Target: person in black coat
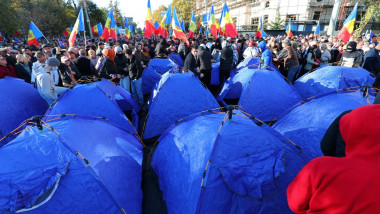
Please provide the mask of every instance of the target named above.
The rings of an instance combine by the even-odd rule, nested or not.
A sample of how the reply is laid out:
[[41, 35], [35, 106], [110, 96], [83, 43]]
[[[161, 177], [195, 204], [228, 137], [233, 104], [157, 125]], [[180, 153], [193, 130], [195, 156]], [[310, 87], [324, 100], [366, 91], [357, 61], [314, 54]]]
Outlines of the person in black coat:
[[190, 48], [190, 52], [187, 56], [184, 62], [184, 67], [189, 70], [193, 72], [196, 75], [198, 75], [196, 68], [196, 57], [198, 53], [198, 48], [195, 46], [191, 46]]
[[219, 83], [221, 86], [223, 85], [225, 80], [227, 80], [230, 76], [230, 71], [232, 67], [233, 61], [233, 51], [231, 47], [231, 46], [228, 45], [227, 42], [223, 42], [223, 47], [221, 53], [220, 59], [219, 76]]
[[373, 74], [376, 75], [379, 73], [380, 73], [380, 57], [379, 52], [380, 48], [380, 44], [377, 45], [377, 46], [369, 50], [364, 57], [364, 61], [362, 67]]
[[79, 52], [80, 56], [76, 59], [75, 58], [74, 63], [78, 70], [81, 75], [86, 76], [94, 75], [94, 68], [91, 63], [90, 59], [86, 58], [86, 51], [85, 49], [81, 49]]
[[59, 73], [64, 87], [69, 87], [73, 86], [76, 82], [77, 79], [81, 78], [81, 75], [79, 71], [77, 70], [73, 70], [71, 64], [70, 60], [67, 56], [63, 56], [62, 58], [61, 56], [61, 65], [57, 68], [59, 68]]
[[212, 62], [213, 62], [211, 53], [210, 52], [206, 50], [206, 46], [203, 44], [202, 44], [199, 49], [198, 56], [196, 61], [197, 63], [197, 67], [199, 67], [199, 74], [200, 79], [208, 88], [210, 85], [211, 80]]
[[132, 97], [141, 105], [139, 106], [143, 106], [144, 102], [144, 99], [142, 91], [142, 74], [143, 70], [141, 62], [133, 53], [132, 55], [132, 50], [128, 49], [126, 52], [127, 57], [127, 61], [129, 73], [129, 76], [131, 81]]
[[16, 71], [18, 78], [23, 79], [25, 80], [23, 81], [30, 83], [31, 81], [31, 67], [27, 61], [25, 61], [25, 57], [23, 55], [19, 54], [17, 57], [17, 62], [15, 66]]
[[121, 77], [117, 69], [116, 63], [114, 62], [115, 54], [114, 50], [112, 49], [105, 49], [104, 54], [106, 58], [103, 64], [103, 65], [99, 71], [99, 76], [106, 79], [111, 79], [112, 81], [116, 81], [117, 77]]

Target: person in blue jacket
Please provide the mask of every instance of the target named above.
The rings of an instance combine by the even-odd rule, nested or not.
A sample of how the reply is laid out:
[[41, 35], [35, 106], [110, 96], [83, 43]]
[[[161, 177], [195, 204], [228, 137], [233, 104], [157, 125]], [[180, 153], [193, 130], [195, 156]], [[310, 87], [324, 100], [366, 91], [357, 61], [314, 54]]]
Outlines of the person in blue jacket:
[[272, 55], [269, 49], [268, 49], [265, 41], [261, 41], [258, 45], [258, 47], [261, 53], [261, 58], [263, 62], [264, 63], [260, 66], [263, 68], [269, 68], [271, 70], [277, 70], [276, 68], [272, 63]]

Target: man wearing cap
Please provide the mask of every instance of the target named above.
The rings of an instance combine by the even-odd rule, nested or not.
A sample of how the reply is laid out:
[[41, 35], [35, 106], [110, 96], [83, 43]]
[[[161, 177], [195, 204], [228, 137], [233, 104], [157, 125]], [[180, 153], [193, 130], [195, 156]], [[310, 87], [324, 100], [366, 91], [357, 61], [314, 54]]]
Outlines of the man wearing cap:
[[99, 42], [98, 44], [98, 48], [96, 52], [97, 57], [98, 56], [102, 56], [102, 52], [104, 48], [104, 42]]
[[51, 53], [51, 45], [49, 44], [43, 44], [42, 46], [43, 52], [44, 52], [46, 57], [48, 58], [52, 56]]
[[52, 74], [52, 70], [53, 68], [57, 68], [60, 64], [59, 60], [55, 58], [49, 58], [43, 66], [39, 67], [39, 68], [36, 72], [36, 82], [37, 88], [40, 94], [47, 102], [50, 105], [57, 99], [59, 95], [63, 93], [66, 89], [67, 88], [59, 87], [55, 86], [55, 85]]

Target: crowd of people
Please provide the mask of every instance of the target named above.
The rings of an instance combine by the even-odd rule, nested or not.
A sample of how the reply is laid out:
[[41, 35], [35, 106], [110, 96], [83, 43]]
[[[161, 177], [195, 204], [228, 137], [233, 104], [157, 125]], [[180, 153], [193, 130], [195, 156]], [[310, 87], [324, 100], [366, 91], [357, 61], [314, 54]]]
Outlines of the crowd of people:
[[[225, 37], [211, 38], [200, 36], [190, 39], [188, 43], [175, 39], [169, 39], [154, 37], [149, 39], [142, 37], [134, 36], [129, 40], [120, 37], [117, 42], [111, 39], [107, 43], [94, 39], [90, 39], [85, 43], [82, 38], [75, 47], [68, 47], [67, 41], [60, 45], [57, 38], [53, 38], [51, 43], [46, 42], [41, 47], [27, 46], [25, 40], [9, 40], [2, 44], [0, 59], [0, 78], [7, 76], [18, 77], [35, 86], [50, 105], [66, 89], [89, 77], [94, 79], [103, 78], [111, 80], [131, 93], [141, 106], [145, 104], [142, 92], [142, 73], [148, 65], [150, 60], [154, 58], [166, 58], [171, 54], [178, 54], [185, 69], [193, 72], [216, 95], [220, 88], [214, 88], [210, 86], [212, 63], [220, 63], [219, 72], [219, 82], [222, 86], [224, 81], [229, 78], [231, 70], [246, 58], [255, 57], [261, 57], [260, 67], [274, 70], [278, 69], [288, 80], [292, 82], [302, 75], [321, 66], [332, 65], [339, 65], [347, 67], [363, 67], [375, 76], [380, 72], [380, 58], [379, 53], [380, 45], [375, 34], [370, 42], [361, 37], [346, 43], [339, 40], [335, 37], [318, 36], [312, 35], [300, 35], [289, 38], [285, 35], [269, 36], [263, 39], [247, 35], [241, 35], [236, 38]], [[380, 88], [380, 80], [376, 80], [374, 87]]]
[[[45, 100], [51, 104], [68, 88], [82, 82], [107, 79], [119, 85], [132, 94], [133, 98], [144, 108], [145, 103], [142, 91], [142, 75], [150, 60], [156, 58], [169, 58], [172, 54], [177, 64], [183, 64], [183, 71], [191, 71], [216, 95], [225, 81], [230, 77], [230, 71], [247, 58], [256, 57], [260, 58], [259, 67], [278, 71], [292, 83], [302, 75], [319, 67], [330, 65], [348, 67], [362, 67], [376, 77], [373, 87], [380, 88], [380, 45], [375, 34], [369, 41], [361, 37], [343, 43], [335, 37], [308, 35], [300, 35], [289, 38], [285, 35], [269, 36], [263, 39], [247, 35], [241, 35], [235, 38], [221, 36], [217, 38], [208, 38], [201, 36], [189, 39], [189, 43], [175, 39], [169, 39], [157, 37], [147, 38], [134, 36], [127, 40], [121, 37], [116, 41], [111, 40], [105, 42], [90, 38], [87, 43], [80, 39], [75, 47], [71, 47], [64, 41], [63, 48], [56, 38], [50, 38], [51, 42], [46, 42], [40, 47], [26, 45], [26, 40], [6, 40], [0, 49], [0, 78], [7, 76], [20, 78], [34, 85]], [[305, 166], [288, 188], [288, 199], [290, 208], [298, 213], [327, 211], [331, 213], [344, 213], [376, 210], [378, 186], [377, 145], [379, 138], [376, 122], [380, 121], [378, 107], [371, 105], [344, 113], [335, 121], [325, 137], [336, 137], [339, 133], [341, 143], [329, 148], [322, 140], [322, 152], [338, 157], [348, 157], [348, 159], [337, 159], [327, 157], [314, 160]], [[210, 85], [212, 68], [212, 63], [219, 63], [219, 88], [214, 88]], [[367, 205], [360, 200], [361, 204], [351, 207], [347, 206], [348, 203], [355, 204], [361, 191], [369, 198]], [[330, 167], [333, 163], [341, 166], [339, 172], [330, 173]], [[339, 190], [338, 197], [333, 187]], [[367, 188], [369, 183], [375, 188]]]

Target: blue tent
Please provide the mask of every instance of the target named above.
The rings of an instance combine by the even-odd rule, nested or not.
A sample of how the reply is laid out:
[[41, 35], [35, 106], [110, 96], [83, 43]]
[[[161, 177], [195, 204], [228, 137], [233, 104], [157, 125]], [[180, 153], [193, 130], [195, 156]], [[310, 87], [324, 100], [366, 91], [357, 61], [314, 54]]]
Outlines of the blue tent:
[[168, 56], [170, 60], [174, 62], [177, 66], [182, 67], [184, 67], [184, 63], [180, 55], [174, 52], [173, 52], [168, 55]]
[[287, 205], [286, 190], [288, 185], [306, 163], [299, 154], [300, 150], [288, 141], [276, 137], [272, 134], [273, 130], [269, 126], [265, 129], [255, 124], [257, 121], [238, 111], [234, 111], [231, 120], [226, 113], [216, 111], [196, 114], [188, 117], [170, 127], [158, 140], [159, 144], [153, 155], [151, 164], [159, 179], [159, 185], [163, 193], [163, 198], [166, 202], [168, 213], [291, 213]]
[[237, 71], [238, 71], [244, 68], [248, 67], [254, 69], [255, 69], [259, 68], [260, 62], [260, 58], [258, 57], [248, 57], [246, 58], [241, 62], [237, 65], [236, 70]]
[[150, 61], [148, 67], [143, 71], [142, 78], [142, 89], [144, 94], [148, 94], [151, 93], [154, 88], [154, 87], [158, 81], [159, 81], [161, 76], [166, 72], [177, 67], [175, 63], [169, 59], [155, 58], [151, 60]]
[[148, 116], [144, 130], [143, 139], [148, 139], [159, 135], [165, 131], [168, 127], [178, 120], [192, 114], [211, 109], [219, 108], [219, 105], [211, 93], [201, 83], [199, 79], [190, 72], [186, 73], [165, 73], [156, 87], [151, 96]]
[[303, 148], [306, 153], [309, 154], [311, 159], [323, 155], [320, 148], [320, 143], [326, 131], [335, 118], [345, 111], [354, 109], [361, 106], [373, 103], [374, 98], [371, 94], [368, 98], [363, 96], [363, 92], [357, 91], [355, 92], [333, 93], [329, 95], [316, 99], [310, 101], [304, 104], [299, 104], [292, 109], [278, 120], [273, 127], [277, 131], [284, 135], [284, 136]]
[[248, 84], [244, 85], [238, 105], [241, 106], [241, 109], [254, 116], [264, 121], [271, 121], [277, 118], [285, 111], [301, 101], [301, 97], [291, 84], [285, 81], [282, 75], [275, 71], [271, 71], [264, 69], [255, 70]]
[[359, 88], [364, 85], [371, 85], [374, 83], [374, 79], [368, 71], [362, 68], [352, 68], [337, 66], [326, 66], [305, 75], [300, 78], [294, 83], [294, 87], [298, 90], [301, 95], [303, 99], [325, 94], [339, 89], [343, 89], [353, 87]]
[[[29, 118], [35, 115], [43, 115], [48, 108], [48, 104], [40, 95], [36, 89], [32, 85], [27, 83], [24, 80], [16, 78], [6, 77], [4, 79], [0, 79], [0, 107], [1, 111], [0, 118], [0, 139], [2, 138], [15, 129], [24, 121]], [[11, 139], [9, 138], [0, 142], [0, 147]]]
[[1, 213], [28, 211], [24, 213], [91, 213], [142, 213], [142, 197], [141, 182], [143, 147], [138, 138], [102, 119], [78, 116], [74, 117], [67, 116], [44, 125], [41, 130], [34, 126], [24, 131], [15, 139], [0, 149], [0, 201], [0, 207]]
[[[138, 123], [138, 119], [136, 111], [138, 111], [139, 107], [135, 100], [131, 96], [130, 94], [120, 87], [115, 86], [107, 80], [103, 80], [103, 81], [81, 85], [77, 85], [72, 89], [68, 90], [60, 96], [56, 103], [54, 103], [46, 113], [46, 115], [50, 115], [73, 114], [90, 116], [103, 117], [120, 126], [124, 127], [132, 133], [136, 134], [137, 133], [134, 127], [123, 112], [118, 105], [117, 98], [121, 99], [124, 98], [125, 102], [129, 103], [129, 107], [131, 107], [134, 116], [133, 121], [136, 126]], [[123, 105], [126, 109], [127, 105]]]
[[[219, 80], [219, 74], [220, 62], [216, 62], [218, 63], [212, 63], [211, 79], [210, 82], [211, 85], [220, 85]], [[237, 71], [237, 69], [231, 69], [230, 74], [231, 79], [235, 74]]]

